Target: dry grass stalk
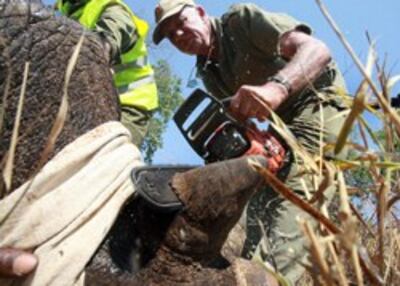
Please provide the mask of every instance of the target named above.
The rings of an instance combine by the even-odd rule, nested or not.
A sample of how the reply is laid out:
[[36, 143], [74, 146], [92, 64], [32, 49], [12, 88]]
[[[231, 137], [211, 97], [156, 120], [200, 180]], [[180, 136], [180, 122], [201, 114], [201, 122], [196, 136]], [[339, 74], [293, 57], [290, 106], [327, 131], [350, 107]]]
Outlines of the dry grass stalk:
[[361, 117], [360, 116], [359, 121], [363, 128], [365, 128], [367, 132], [369, 137], [371, 138], [373, 143], [377, 146], [379, 151], [381, 152], [385, 152], [385, 148], [384, 147], [380, 141], [377, 137], [375, 133], [371, 127], [368, 124], [365, 120], [365, 119]]
[[334, 268], [337, 272], [337, 274], [339, 285], [341, 285], [345, 286], [349, 285], [348, 279], [346, 278], [345, 269], [345, 268], [339, 259], [338, 255], [337, 254], [332, 241], [327, 242], [327, 244], [329, 252], [329, 254], [332, 258], [334, 262]]
[[[346, 119], [345, 123], [343, 125], [338, 137], [334, 151], [336, 155], [341, 152], [347, 141], [347, 139], [351, 132], [354, 123], [363, 112], [367, 101], [367, 90], [368, 86], [366, 81], [364, 80], [359, 87], [354, 98], [352, 106], [350, 113]], [[367, 63], [366, 72], [369, 77], [372, 73], [373, 64], [375, 57], [375, 52], [371, 47], [368, 56]]]
[[324, 5], [321, 0], [315, 0], [322, 13], [325, 17], [332, 28], [348, 52], [352, 59], [355, 64], [361, 73], [368, 84], [374, 95], [377, 97], [378, 101], [382, 108], [384, 112], [390, 119], [395, 126], [398, 134], [400, 134], [400, 117], [384, 97], [381, 92], [378, 91], [378, 89], [371, 78], [356, 55], [351, 46], [347, 40], [343, 35], [335, 22]]
[[6, 189], [6, 193], [8, 193], [10, 189], [12, 180], [12, 176], [14, 167], [15, 152], [18, 141], [18, 136], [20, 121], [22, 113], [25, 96], [27, 81], [28, 80], [29, 68], [30, 63], [28, 61], [25, 65], [24, 70], [23, 81], [19, 98], [17, 110], [13, 128], [13, 131], [8, 152], [6, 156], [7, 156], [3, 173], [3, 177]]
[[320, 169], [316, 163], [313, 158], [301, 144], [296, 140], [287, 127], [273, 112], [272, 114], [273, 120], [270, 124], [275, 130], [281, 136], [294, 152], [295, 154], [296, 163], [300, 160], [304, 161], [302, 165], [308, 172], [318, 174]]
[[[307, 151], [296, 139], [285, 124], [266, 103], [261, 100], [257, 99], [260, 105], [261, 105], [267, 110], [268, 110], [271, 115], [271, 120], [270, 124], [275, 130], [295, 152], [294, 151], [296, 165], [300, 159], [304, 162], [302, 165], [306, 169], [305, 171], [306, 173], [317, 174], [321, 173], [321, 168], [317, 165], [315, 161], [312, 157]], [[323, 136], [319, 131], [319, 137]]]
[[368, 140], [366, 139], [366, 135], [367, 136], [361, 123], [359, 119], [357, 122], [358, 131], [362, 140], [363, 145], [366, 150], [370, 149], [369, 148]]
[[383, 278], [385, 283], [388, 281], [390, 272], [391, 272], [391, 269], [398, 269], [398, 265], [397, 265], [399, 262], [397, 258], [396, 254], [398, 254], [398, 249], [396, 252], [396, 241], [394, 237], [396, 234], [392, 232], [390, 232], [389, 235], [391, 236], [389, 248], [390, 249], [392, 250], [389, 255], [387, 263], [388, 266], [384, 274], [384, 278]]
[[356, 245], [352, 245], [351, 250], [351, 257], [357, 280], [357, 285], [359, 286], [363, 286], [364, 284], [363, 273], [361, 269], [360, 260], [360, 256], [359, 258], [357, 247]]
[[322, 174], [323, 178], [317, 190], [313, 196], [309, 201], [310, 205], [322, 199], [323, 195], [323, 194], [328, 187], [334, 184], [334, 180], [335, 170], [333, 166], [328, 162], [323, 160], [319, 160], [322, 162], [323, 170]]
[[84, 40], [84, 36], [82, 35], [79, 40], [69, 61], [66, 71], [64, 84], [63, 89], [63, 95], [59, 109], [46, 143], [45, 147], [41, 155], [36, 173], [41, 169], [53, 151], [57, 139], [63, 128], [68, 112], [68, 88], [72, 73], [77, 61], [80, 51], [82, 45]]
[[341, 245], [347, 249], [351, 254], [351, 259], [356, 276], [358, 285], [364, 285], [360, 263], [360, 259], [358, 255], [357, 246], [357, 235], [356, 230], [357, 226], [356, 221], [352, 214], [351, 208], [349, 204], [349, 199], [343, 173], [339, 171], [338, 176], [339, 191], [340, 199], [340, 217], [344, 230], [343, 234], [340, 236], [341, 240]]
[[323, 161], [324, 151], [324, 135], [322, 131], [324, 128], [325, 124], [323, 107], [321, 102], [320, 100], [319, 105], [320, 117], [321, 129], [319, 133], [319, 159], [320, 157], [319, 164], [319, 177], [321, 177], [323, 172], [324, 160]]
[[325, 253], [324, 248], [320, 243], [317, 238], [317, 237], [309, 223], [305, 221], [301, 221], [299, 222], [305, 234], [309, 239], [311, 243], [310, 250], [311, 253], [313, 258], [314, 263], [318, 266], [319, 271], [325, 284], [330, 285], [334, 285], [334, 283], [333, 279], [330, 274], [330, 269], [326, 260], [325, 259]]
[[349, 199], [347, 191], [346, 182], [345, 184], [344, 176], [342, 172], [338, 172], [338, 183], [339, 187], [340, 203], [340, 214], [342, 218], [342, 221], [347, 221], [351, 219], [352, 215], [351, 208], [349, 204]]
[[266, 183], [274, 189], [278, 193], [286, 199], [305, 211], [322, 224], [327, 228], [330, 232], [335, 234], [340, 232], [340, 229], [330, 220], [325, 216], [317, 209], [313, 206], [304, 200], [286, 186], [273, 174], [269, 170], [265, 169], [257, 163], [252, 163], [251, 161], [252, 166], [264, 177]]
[[361, 222], [365, 229], [371, 237], [374, 237], [374, 233], [371, 228], [368, 224], [364, 219], [355, 206], [350, 202], [349, 204], [353, 214], [357, 217], [358, 221]]
[[[387, 196], [389, 192], [388, 187], [387, 181], [383, 181], [378, 193], [378, 201], [377, 205], [378, 213], [377, 211], [378, 225], [378, 241], [379, 257], [380, 261], [379, 265], [380, 269], [380, 274], [383, 275], [384, 273], [384, 264], [385, 250], [384, 246], [385, 228], [385, 219], [387, 212], [387, 201], [386, 203]], [[390, 176], [391, 173], [388, 169], [388, 174], [386, 175]]]
[[399, 200], [400, 202], [400, 194], [399, 194], [397, 195], [396, 195], [389, 200], [387, 204], [387, 209], [390, 210]]

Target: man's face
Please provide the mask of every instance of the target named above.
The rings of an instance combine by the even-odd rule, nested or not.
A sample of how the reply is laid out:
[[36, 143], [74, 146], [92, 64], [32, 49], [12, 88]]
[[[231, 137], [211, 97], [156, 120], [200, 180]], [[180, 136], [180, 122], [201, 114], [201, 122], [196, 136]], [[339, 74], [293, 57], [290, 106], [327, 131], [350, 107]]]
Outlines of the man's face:
[[163, 24], [161, 32], [169, 39], [174, 46], [184, 53], [192, 55], [207, 55], [210, 47], [210, 39], [211, 27], [207, 16], [202, 8], [198, 7], [185, 7], [178, 13], [165, 20]]

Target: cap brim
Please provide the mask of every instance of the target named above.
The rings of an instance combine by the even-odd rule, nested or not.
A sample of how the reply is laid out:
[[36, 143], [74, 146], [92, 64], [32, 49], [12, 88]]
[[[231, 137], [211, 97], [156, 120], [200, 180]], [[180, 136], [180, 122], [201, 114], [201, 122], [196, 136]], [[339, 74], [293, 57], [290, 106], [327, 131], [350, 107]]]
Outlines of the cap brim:
[[180, 12], [184, 7], [188, 6], [190, 5], [180, 5], [169, 11], [163, 15], [156, 26], [153, 33], [153, 42], [157, 45], [164, 39], [165, 35], [164, 36], [161, 32], [161, 26], [165, 20], [166, 20], [172, 16]]
[[156, 27], [153, 33], [153, 42], [157, 45], [163, 40], [165, 36], [162, 33], [161, 35], [160, 27], [161, 21]]

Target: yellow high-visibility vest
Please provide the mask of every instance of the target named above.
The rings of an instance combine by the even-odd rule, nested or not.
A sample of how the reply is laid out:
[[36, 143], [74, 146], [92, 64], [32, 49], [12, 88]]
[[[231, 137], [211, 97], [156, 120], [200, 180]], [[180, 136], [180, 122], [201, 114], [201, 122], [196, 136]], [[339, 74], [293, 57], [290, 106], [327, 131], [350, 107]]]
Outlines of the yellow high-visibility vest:
[[148, 30], [148, 24], [143, 20], [135, 16], [131, 11], [128, 6], [120, 0], [90, 0], [83, 6], [72, 14], [69, 12], [71, 5], [69, 1], [58, 0], [57, 3], [60, 13], [78, 21], [85, 27], [89, 29], [94, 29], [99, 18], [104, 10], [107, 6], [117, 4], [122, 6], [129, 12], [136, 27], [138, 36], [137, 42], [131, 49], [120, 56], [120, 64], [114, 66], [114, 83], [118, 90], [121, 105], [134, 106], [148, 111], [153, 110], [158, 107], [158, 96], [154, 76], [154, 72], [148, 60], [148, 55], [145, 40]]

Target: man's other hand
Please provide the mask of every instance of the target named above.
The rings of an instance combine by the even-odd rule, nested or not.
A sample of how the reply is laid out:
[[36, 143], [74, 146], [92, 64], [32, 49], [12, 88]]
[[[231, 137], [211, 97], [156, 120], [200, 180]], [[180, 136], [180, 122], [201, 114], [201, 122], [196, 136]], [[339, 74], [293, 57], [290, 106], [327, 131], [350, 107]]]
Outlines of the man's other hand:
[[16, 277], [25, 275], [31, 272], [36, 268], [38, 261], [36, 256], [28, 252], [16, 249], [10, 248], [0, 248], [0, 277]]

